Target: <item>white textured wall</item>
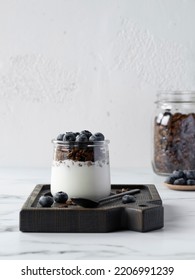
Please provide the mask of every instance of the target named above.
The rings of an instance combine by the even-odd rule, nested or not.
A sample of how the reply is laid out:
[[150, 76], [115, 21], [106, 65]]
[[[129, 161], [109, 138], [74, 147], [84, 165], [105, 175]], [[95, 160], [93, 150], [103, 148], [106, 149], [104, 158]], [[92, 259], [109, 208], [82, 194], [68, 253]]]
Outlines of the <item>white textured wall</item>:
[[61, 132], [65, 131], [87, 129], [94, 131], [101, 131], [111, 140], [110, 149], [111, 165], [115, 167], [124, 166], [150, 166], [151, 132], [151, 119], [156, 91], [160, 89], [195, 89], [195, 37], [194, 33], [195, 19], [195, 0], [58, 0], [0, 0], [0, 148], [0, 166], [50, 166], [52, 154], [51, 139]]

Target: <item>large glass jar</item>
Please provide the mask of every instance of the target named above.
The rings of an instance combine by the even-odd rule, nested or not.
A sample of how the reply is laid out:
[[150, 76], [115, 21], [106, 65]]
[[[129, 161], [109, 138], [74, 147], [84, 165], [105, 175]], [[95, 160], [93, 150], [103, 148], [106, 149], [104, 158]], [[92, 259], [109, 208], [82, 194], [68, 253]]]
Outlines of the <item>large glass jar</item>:
[[195, 92], [162, 92], [157, 95], [156, 107], [153, 128], [153, 148], [152, 163], [154, 171], [158, 174], [163, 175], [167, 175], [178, 169], [184, 170], [195, 169]]
[[64, 191], [68, 194], [69, 198], [74, 197], [79, 197], [91, 199], [96, 200], [100, 199], [109, 195], [111, 191], [110, 178], [110, 174], [109, 153], [108, 146], [109, 142], [108, 140], [89, 143], [70, 142], [66, 142], [54, 140], [53, 142], [54, 146], [53, 161], [52, 165], [51, 178], [51, 190], [52, 194], [60, 191]]

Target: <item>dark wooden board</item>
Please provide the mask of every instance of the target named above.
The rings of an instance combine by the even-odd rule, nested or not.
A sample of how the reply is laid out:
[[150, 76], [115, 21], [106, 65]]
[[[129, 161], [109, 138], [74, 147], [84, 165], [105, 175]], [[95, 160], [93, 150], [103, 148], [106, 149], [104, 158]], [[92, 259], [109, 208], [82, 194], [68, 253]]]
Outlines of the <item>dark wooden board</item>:
[[90, 233], [95, 232], [108, 232], [122, 230], [130, 230], [144, 232], [155, 230], [164, 227], [164, 213], [161, 199], [155, 186], [150, 184], [140, 185], [118, 184], [111, 184], [112, 193], [120, 192], [123, 188], [134, 189], [140, 189], [140, 193], [135, 194], [136, 202], [125, 204], [122, 203], [121, 198], [116, 199], [106, 203], [102, 204], [96, 208], [83, 208], [79, 206], [73, 205], [68, 206], [67, 208], [59, 207], [61, 205], [55, 204], [50, 208], [41, 207], [38, 202], [40, 196], [50, 191], [50, 185], [43, 185], [41, 184], [36, 186], [20, 211], [20, 230], [24, 232], [86, 232]]

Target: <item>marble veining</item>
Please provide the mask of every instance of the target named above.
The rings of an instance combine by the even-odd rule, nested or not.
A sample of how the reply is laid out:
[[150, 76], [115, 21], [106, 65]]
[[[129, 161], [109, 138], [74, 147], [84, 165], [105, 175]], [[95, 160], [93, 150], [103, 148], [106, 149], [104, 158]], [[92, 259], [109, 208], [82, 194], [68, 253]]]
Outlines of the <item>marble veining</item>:
[[[112, 183], [127, 183], [136, 184], [149, 182], [155, 184], [163, 202], [164, 208], [164, 228], [146, 233], [135, 232], [131, 231], [122, 231], [107, 233], [83, 233], [79, 234], [75, 233], [23, 233], [19, 231], [19, 212], [27, 198], [30, 194], [36, 184], [44, 181], [49, 183], [48, 179], [50, 174], [50, 170], [36, 169], [29, 169], [25, 171], [21, 169], [0, 169], [0, 259], [10, 260], [15, 259], [108, 259], [187, 259], [185, 260], [195, 259], [195, 245], [194, 241], [195, 223], [195, 192], [180, 192], [167, 189], [163, 184], [164, 177], [154, 175], [150, 168], [146, 169], [111, 170]], [[4, 188], [2, 182], [6, 182], [6, 188]], [[36, 179], [33, 175], [36, 174]]]

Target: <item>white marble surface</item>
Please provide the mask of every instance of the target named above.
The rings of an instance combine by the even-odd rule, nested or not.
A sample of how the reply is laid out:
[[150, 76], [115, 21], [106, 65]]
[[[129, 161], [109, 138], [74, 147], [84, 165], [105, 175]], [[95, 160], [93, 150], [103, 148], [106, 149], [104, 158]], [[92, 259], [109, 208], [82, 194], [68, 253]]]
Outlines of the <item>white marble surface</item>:
[[111, 170], [112, 183], [154, 183], [163, 201], [165, 217], [164, 218], [165, 225], [163, 229], [145, 233], [129, 231], [122, 231], [118, 232], [97, 234], [57, 233], [23, 233], [19, 231], [19, 212], [23, 204], [36, 184], [41, 183], [49, 183], [50, 179], [50, 169], [13, 169], [0, 168], [0, 259], [10, 260], [15, 259], [195, 259], [195, 192], [182, 192], [169, 190], [163, 184], [164, 177], [156, 176], [150, 168], [142, 169]]

